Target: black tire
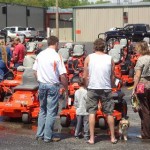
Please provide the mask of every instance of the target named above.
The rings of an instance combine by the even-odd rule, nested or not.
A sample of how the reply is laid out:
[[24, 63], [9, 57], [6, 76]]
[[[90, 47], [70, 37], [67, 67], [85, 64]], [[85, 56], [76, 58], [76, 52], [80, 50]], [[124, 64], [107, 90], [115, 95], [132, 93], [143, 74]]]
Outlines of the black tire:
[[98, 122], [100, 129], [106, 130], [108, 127], [108, 125], [105, 119], [106, 118], [99, 118]]
[[0, 90], [0, 102], [3, 102], [6, 94], [3, 89], [2, 87]]
[[22, 121], [24, 124], [28, 124], [31, 123], [31, 116], [27, 113], [23, 113], [22, 116]]
[[60, 121], [62, 127], [69, 127], [71, 123], [71, 121], [70, 117], [65, 116], [61, 116]]

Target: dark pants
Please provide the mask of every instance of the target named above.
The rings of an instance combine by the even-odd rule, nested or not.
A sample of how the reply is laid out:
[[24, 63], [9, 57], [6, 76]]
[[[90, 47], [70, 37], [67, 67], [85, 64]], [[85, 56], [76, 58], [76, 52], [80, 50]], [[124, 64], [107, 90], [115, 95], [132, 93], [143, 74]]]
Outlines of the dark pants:
[[139, 115], [141, 119], [141, 135], [144, 140], [144, 138], [146, 139], [150, 139], [150, 90], [146, 90], [148, 91], [144, 94], [138, 95], [139, 101], [140, 99], [140, 106], [141, 108], [139, 112]]
[[23, 63], [14, 63], [14, 67], [16, 68], [20, 66], [23, 66]]
[[85, 139], [89, 137], [89, 116], [87, 115], [77, 115], [77, 122], [75, 132], [75, 136], [80, 136], [82, 133], [82, 129], [84, 126], [84, 137]]

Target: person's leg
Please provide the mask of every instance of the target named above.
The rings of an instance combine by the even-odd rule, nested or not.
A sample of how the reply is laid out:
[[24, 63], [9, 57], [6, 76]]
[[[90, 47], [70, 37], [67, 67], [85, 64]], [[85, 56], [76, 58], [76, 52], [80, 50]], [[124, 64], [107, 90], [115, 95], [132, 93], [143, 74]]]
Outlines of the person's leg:
[[107, 120], [111, 135], [111, 142], [114, 144], [118, 143], [117, 142], [116, 138], [115, 137], [115, 129], [114, 118], [112, 114], [113, 114], [114, 106], [114, 104], [112, 100], [111, 99], [111, 90], [103, 90], [103, 93], [101, 94], [102, 110], [106, 115], [107, 113]]
[[90, 137], [89, 142], [92, 143], [96, 142], [94, 140], [94, 136], [95, 122], [95, 114], [89, 114], [89, 123]]
[[89, 139], [89, 115], [85, 115], [83, 118], [84, 130], [84, 139], [87, 140]]
[[114, 127], [115, 129], [114, 124], [114, 117], [112, 115], [108, 115], [107, 120], [110, 131], [111, 137], [111, 142], [117, 141], [116, 140], [115, 136], [115, 132]]
[[141, 95], [137, 97], [140, 99], [140, 108], [141, 108], [139, 112], [139, 114], [141, 121], [141, 135], [143, 139], [149, 139], [150, 137], [150, 95], [148, 92], [146, 96]]
[[87, 97], [86, 104], [87, 111], [89, 114], [89, 126], [90, 134], [90, 138], [88, 142], [88, 143], [93, 144], [95, 143], [94, 138], [95, 121], [95, 117], [96, 111], [98, 108], [98, 102], [99, 96], [97, 91], [92, 89], [88, 89], [87, 93]]
[[46, 116], [46, 111], [47, 111], [46, 107], [47, 101], [46, 103], [47, 99], [46, 101], [47, 96], [46, 92], [47, 94], [47, 92], [45, 88], [44, 84], [40, 83], [39, 88], [39, 96], [40, 106], [40, 110], [38, 118], [38, 122], [37, 135], [36, 133], [37, 138], [40, 137], [44, 138], [44, 131]]
[[82, 116], [81, 115], [77, 115], [77, 122], [75, 132], [75, 137], [80, 137], [82, 130], [82, 124], [83, 120], [82, 122]]
[[47, 142], [52, 140], [53, 136], [53, 128], [54, 124], [58, 109], [58, 105], [59, 91], [59, 86], [52, 85], [48, 85], [47, 83], [47, 88], [49, 89], [47, 95], [47, 113], [45, 125], [44, 134], [44, 141]]

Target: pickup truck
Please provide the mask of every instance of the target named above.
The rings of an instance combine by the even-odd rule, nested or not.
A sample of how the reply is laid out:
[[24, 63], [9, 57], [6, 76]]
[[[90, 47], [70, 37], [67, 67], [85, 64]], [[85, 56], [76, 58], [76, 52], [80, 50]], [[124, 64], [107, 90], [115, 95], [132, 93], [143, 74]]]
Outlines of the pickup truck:
[[112, 31], [108, 31], [104, 33], [101, 33], [98, 35], [98, 39], [99, 38], [101, 34], [104, 34], [104, 37], [106, 41], [111, 40], [109, 39], [125, 38], [130, 39], [135, 42], [141, 41], [142, 40], [146, 37], [150, 38], [150, 26], [147, 24], [129, 24], [124, 27], [122, 28], [116, 28]]
[[3, 36], [5, 32], [5, 37], [8, 39], [12, 40], [13, 38], [9, 33], [8, 35], [8, 31], [15, 33], [19, 35], [25, 36], [24, 37], [24, 39], [27, 38], [31, 40], [35, 37], [33, 36], [32, 35], [30, 31], [26, 31], [26, 28], [25, 27], [17, 26], [13, 26], [9, 27], [6, 27], [0, 31], [0, 34], [4, 33], [3, 34]]
[[22, 40], [20, 41], [22, 41], [24, 37], [23, 34], [14, 32], [15, 31], [9, 30], [0, 30], [0, 36], [8, 42], [9, 42], [15, 38], [18, 37]]

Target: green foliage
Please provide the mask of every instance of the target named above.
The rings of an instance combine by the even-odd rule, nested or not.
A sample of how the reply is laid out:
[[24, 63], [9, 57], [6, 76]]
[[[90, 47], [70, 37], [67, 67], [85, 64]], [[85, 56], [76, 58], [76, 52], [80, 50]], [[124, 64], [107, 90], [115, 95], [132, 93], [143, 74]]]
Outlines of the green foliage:
[[[56, 4], [56, 0], [0, 0], [0, 2], [9, 3], [20, 4], [29, 6], [44, 7], [51, 7], [56, 5], [55, 2]], [[70, 8], [76, 6], [84, 5], [88, 5], [93, 4], [91, 1], [91, 3], [87, 0], [58, 0], [59, 6], [61, 8]], [[100, 0], [96, 2], [97, 3], [95, 4], [104, 3], [103, 0]]]
[[97, 4], [110, 3], [110, 1], [109, 0], [107, 1], [99, 0], [95, 3]]

